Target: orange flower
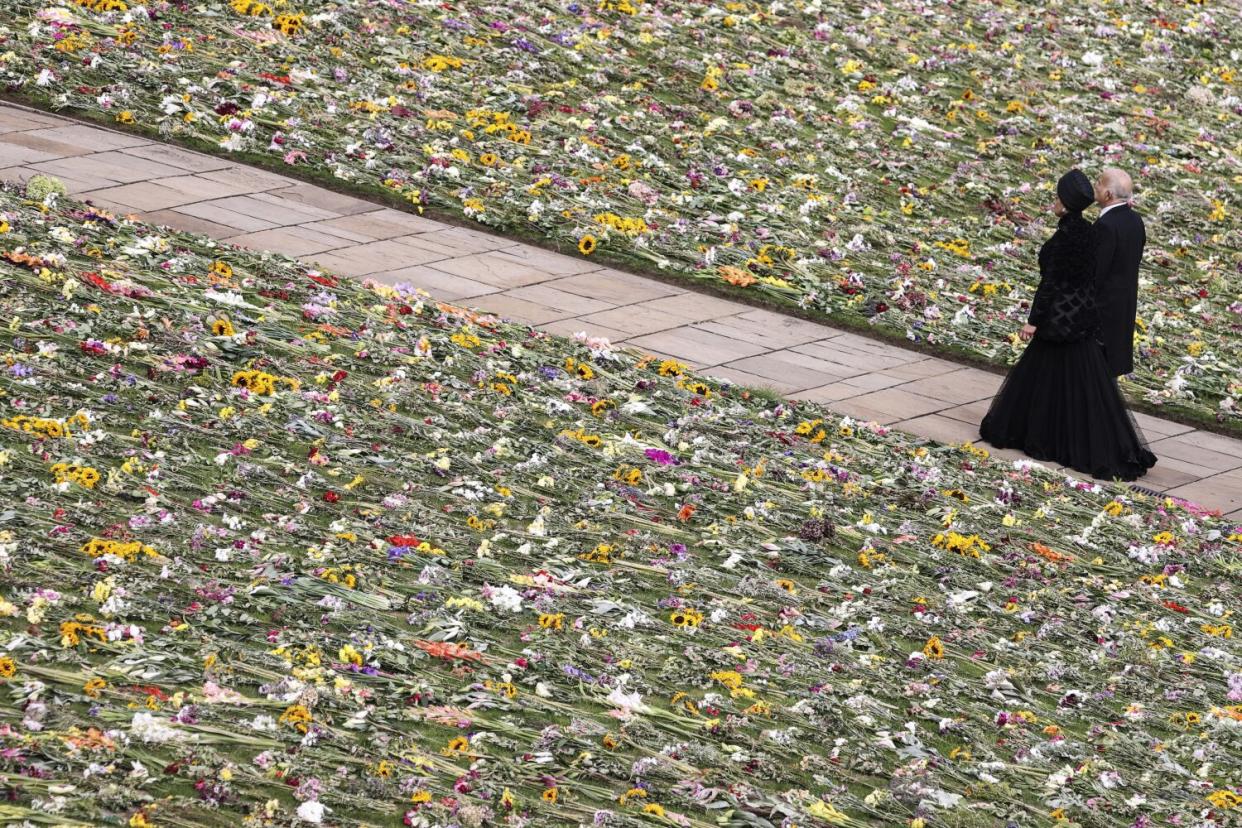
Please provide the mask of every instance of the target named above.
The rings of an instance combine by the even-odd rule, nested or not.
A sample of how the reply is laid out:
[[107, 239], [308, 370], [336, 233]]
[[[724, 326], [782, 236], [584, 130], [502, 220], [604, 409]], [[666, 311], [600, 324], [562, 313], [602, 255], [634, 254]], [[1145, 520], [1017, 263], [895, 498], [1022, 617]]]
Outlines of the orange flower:
[[745, 287], [754, 284], [757, 280], [751, 273], [735, 266], [727, 265], [718, 267], [718, 271], [724, 281], [732, 285], [740, 287]]
[[1074, 559], [1072, 555], [1059, 553], [1047, 546], [1038, 542], [1034, 542], [1031, 547], [1035, 553], [1046, 559], [1055, 563], [1072, 562]]
[[471, 650], [467, 647], [451, 642], [436, 642], [424, 640], [419, 640], [414, 642], [417, 647], [435, 658], [442, 658], [448, 660], [484, 661], [484, 656], [480, 653]]

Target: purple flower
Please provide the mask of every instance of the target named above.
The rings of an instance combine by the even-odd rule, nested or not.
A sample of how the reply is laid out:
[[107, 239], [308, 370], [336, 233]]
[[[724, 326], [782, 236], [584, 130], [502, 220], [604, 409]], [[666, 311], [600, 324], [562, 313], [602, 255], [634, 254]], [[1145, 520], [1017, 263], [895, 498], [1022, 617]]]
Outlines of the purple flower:
[[679, 461], [669, 452], [661, 449], [647, 449], [644, 454], [649, 460], [662, 466], [675, 465], [679, 465]]

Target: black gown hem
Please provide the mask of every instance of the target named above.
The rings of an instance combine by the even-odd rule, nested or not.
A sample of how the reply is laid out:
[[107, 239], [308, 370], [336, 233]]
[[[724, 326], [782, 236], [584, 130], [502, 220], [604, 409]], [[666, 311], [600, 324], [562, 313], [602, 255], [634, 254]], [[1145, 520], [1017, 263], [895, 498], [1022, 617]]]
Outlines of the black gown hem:
[[1057, 343], [1036, 336], [1010, 371], [980, 425], [980, 438], [995, 447], [1017, 449], [1037, 461], [1057, 464], [1103, 481], [1133, 481], [1143, 476], [1157, 461], [1128, 409], [1106, 362], [1103, 347], [1093, 339]]

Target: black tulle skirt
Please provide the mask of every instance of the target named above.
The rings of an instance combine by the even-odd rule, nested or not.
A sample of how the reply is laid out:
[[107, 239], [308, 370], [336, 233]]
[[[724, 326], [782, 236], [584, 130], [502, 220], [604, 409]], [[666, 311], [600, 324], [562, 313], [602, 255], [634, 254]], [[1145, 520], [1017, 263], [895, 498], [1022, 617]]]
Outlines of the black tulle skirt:
[[980, 425], [980, 436], [994, 447], [1018, 449], [1036, 460], [1054, 462], [1100, 479], [1135, 480], [1157, 463], [1132, 415], [1126, 408], [1115, 378], [1110, 373], [1102, 346], [1094, 340], [1055, 344], [1035, 337], [1010, 372]]

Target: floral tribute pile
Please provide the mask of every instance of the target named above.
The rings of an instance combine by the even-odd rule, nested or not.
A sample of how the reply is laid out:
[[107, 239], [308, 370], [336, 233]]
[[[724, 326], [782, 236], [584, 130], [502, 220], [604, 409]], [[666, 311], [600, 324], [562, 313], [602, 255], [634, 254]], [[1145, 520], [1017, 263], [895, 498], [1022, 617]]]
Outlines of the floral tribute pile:
[[1236, 9], [1231, 2], [1053, 2], [888, 0], [878, 3], [544, 0], [524, 3], [255, 0], [139, 4], [130, 0], [12, 0], [0, 28], [0, 88], [198, 145], [291, 168], [335, 185], [388, 194], [409, 208], [430, 208], [625, 264], [640, 265], [920, 342], [999, 363], [1011, 363], [1036, 279], [1036, 247], [1051, 231], [1051, 185], [1068, 167], [1131, 169], [1150, 232], [1139, 310], [1138, 369], [1126, 386], [1130, 395], [1204, 421], [1242, 428], [1242, 256], [1240, 47]]
[[53, 181], [35, 180], [24, 193], [0, 190], [0, 814], [6, 825], [326, 825], [1033, 826], [1224, 826], [1242, 814], [1242, 655], [1233, 627], [1242, 598], [1241, 530], [1191, 504], [1087, 484], [1026, 462], [998, 462], [976, 447], [925, 443], [807, 405], [771, 400], [590, 339], [567, 340], [439, 304], [411, 289], [342, 280], [291, 260], [172, 233], [63, 199]]

